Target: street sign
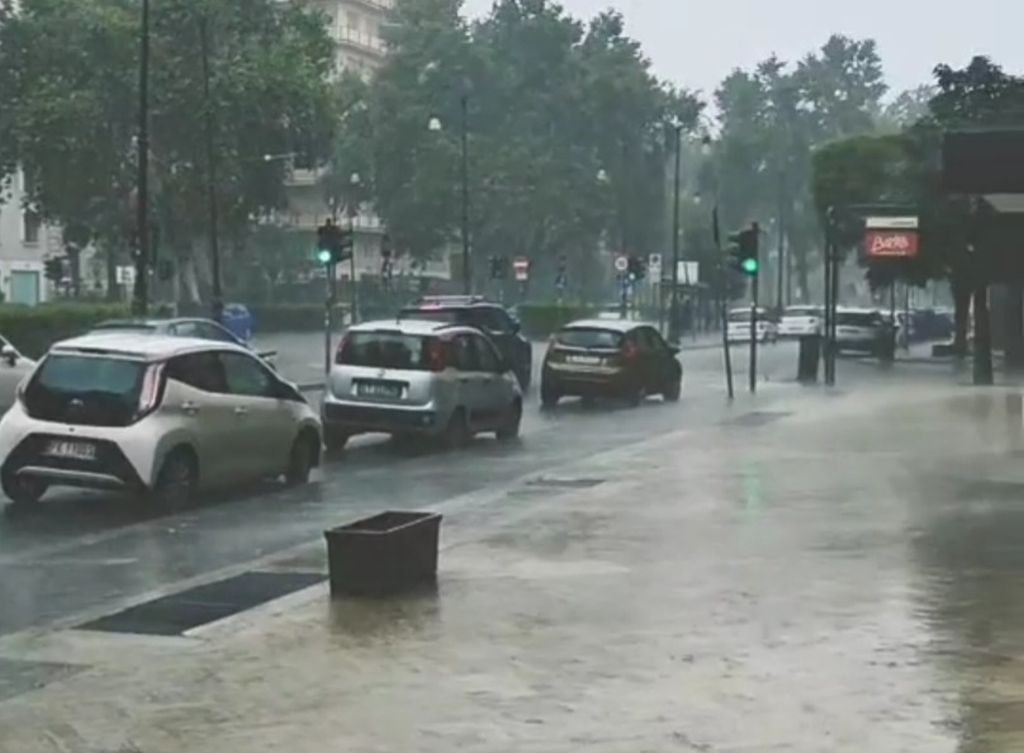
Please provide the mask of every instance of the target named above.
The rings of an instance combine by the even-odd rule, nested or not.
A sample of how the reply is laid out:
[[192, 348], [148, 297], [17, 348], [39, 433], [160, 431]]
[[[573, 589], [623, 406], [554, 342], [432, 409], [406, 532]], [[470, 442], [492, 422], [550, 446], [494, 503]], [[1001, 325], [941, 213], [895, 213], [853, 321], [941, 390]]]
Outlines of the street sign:
[[657, 282], [661, 280], [662, 270], [662, 258], [661, 254], [655, 253], [649, 254], [648, 263], [648, 278], [653, 282]]
[[627, 271], [629, 264], [629, 260], [627, 256], [623, 255], [618, 255], [614, 261], [614, 267], [616, 271], [620, 273], [624, 273]]
[[871, 259], [915, 258], [919, 251], [918, 218], [910, 216], [894, 217], [866, 217], [865, 224], [864, 246], [866, 255]]
[[525, 257], [517, 257], [513, 262], [515, 280], [521, 282], [525, 282], [529, 280], [530, 260]]
[[134, 284], [136, 271], [134, 266], [128, 265], [120, 265], [116, 267], [116, 280], [118, 284], [125, 285], [130, 285]]

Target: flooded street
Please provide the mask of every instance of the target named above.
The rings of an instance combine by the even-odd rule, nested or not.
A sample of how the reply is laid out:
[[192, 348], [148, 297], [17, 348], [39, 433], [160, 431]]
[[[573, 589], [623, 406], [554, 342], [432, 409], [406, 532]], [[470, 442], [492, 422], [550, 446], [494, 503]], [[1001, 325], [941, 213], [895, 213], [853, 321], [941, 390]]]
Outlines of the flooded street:
[[[15, 753], [46, 751], [453, 751], [665, 751], [1012, 751], [1024, 748], [1024, 685], [1016, 674], [1024, 629], [1017, 591], [1024, 567], [1021, 551], [1024, 431], [1019, 390], [952, 387], [926, 376], [887, 378], [850, 364], [846, 388], [835, 394], [781, 385], [725, 410], [710, 397], [679, 409], [691, 422], [661, 423], [676, 410], [653, 403], [635, 412], [562, 413], [556, 426], [539, 424], [522, 442], [546, 455], [544, 466], [496, 457], [484, 445], [468, 452], [485, 479], [466, 485], [439, 476], [437, 457], [404, 459], [405, 487], [420, 477], [421, 502], [392, 492], [371, 461], [323, 483], [338, 501], [298, 502], [286, 546], [258, 548], [202, 575], [67, 613], [48, 627], [15, 631], [0, 640], [0, 668], [7, 667], [6, 699], [0, 699], [0, 751]], [[380, 507], [435, 509], [444, 515], [438, 588], [384, 601], [328, 598], [323, 542], [312, 531], [370, 512], [369, 483]], [[279, 598], [185, 630], [79, 629], [83, 622], [187, 588], [248, 572], [315, 575]], [[229, 516], [260, 541], [283, 524], [265, 498], [258, 518], [254, 500], [215, 505], [173, 523], [182, 536], [203, 522], [203, 540], [225, 549]], [[157, 520], [108, 540], [108, 569], [117, 571], [120, 546], [141, 536], [158, 552], [173, 552]], [[593, 437], [608, 422], [645, 429], [644, 436], [603, 445]], [[587, 428], [590, 439], [564, 440], [567, 427]], [[66, 554], [34, 555], [55, 568]]]

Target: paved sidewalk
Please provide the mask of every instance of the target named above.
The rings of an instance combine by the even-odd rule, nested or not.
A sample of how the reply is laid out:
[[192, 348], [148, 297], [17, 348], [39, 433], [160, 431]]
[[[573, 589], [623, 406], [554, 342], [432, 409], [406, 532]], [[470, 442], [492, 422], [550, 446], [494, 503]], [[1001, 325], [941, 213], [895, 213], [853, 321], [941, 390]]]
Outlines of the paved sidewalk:
[[[479, 752], [847, 751], [1012, 751], [1024, 749], [1023, 613], [1021, 552], [1024, 430], [1020, 392], [927, 385], [881, 387], [866, 396], [802, 390], [768, 410], [741, 399], [733, 419], [702, 433], [686, 431], [589, 459], [545, 476], [447, 501], [438, 591], [391, 601], [330, 601], [320, 585], [175, 639], [71, 631], [14, 637], [0, 643], [0, 657], [78, 665], [66, 678], [0, 702], [0, 750], [4, 753], [169, 753]], [[262, 566], [305, 570], [323, 565], [320, 541]]]

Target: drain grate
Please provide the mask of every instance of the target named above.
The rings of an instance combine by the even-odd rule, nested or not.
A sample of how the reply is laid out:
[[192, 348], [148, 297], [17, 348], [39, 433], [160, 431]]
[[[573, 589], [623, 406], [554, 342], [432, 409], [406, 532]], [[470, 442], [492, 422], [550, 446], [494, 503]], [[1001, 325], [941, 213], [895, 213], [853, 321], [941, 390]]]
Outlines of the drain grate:
[[791, 415], [791, 413], [787, 412], [753, 411], [723, 421], [721, 425], [730, 426], [736, 426], [749, 428], [763, 426]]
[[0, 702], [42, 687], [56, 681], [64, 679], [83, 670], [86, 666], [51, 662], [43, 662], [0, 658]]
[[188, 630], [232, 615], [326, 580], [322, 573], [294, 572], [266, 572], [250, 571], [234, 577], [199, 586], [174, 594], [148, 601], [79, 626], [79, 629], [109, 632], [172, 636], [179, 635]]

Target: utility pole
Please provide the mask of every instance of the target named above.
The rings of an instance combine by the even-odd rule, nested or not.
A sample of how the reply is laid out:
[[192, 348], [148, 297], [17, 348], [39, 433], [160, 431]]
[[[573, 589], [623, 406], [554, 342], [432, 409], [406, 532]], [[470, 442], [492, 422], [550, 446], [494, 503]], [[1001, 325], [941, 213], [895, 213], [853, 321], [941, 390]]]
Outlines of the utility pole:
[[717, 193], [716, 189], [716, 201], [712, 214], [712, 231], [718, 259], [720, 280], [720, 311], [722, 334], [722, 344], [728, 396], [730, 400], [734, 399], [734, 388], [730, 346], [728, 335], [728, 308], [730, 273], [730, 269], [722, 252], [721, 237]]
[[200, 17], [200, 33], [204, 99], [204, 123], [207, 159], [207, 184], [212, 284], [212, 318], [218, 322], [222, 322], [224, 305], [222, 293], [218, 230], [217, 180], [214, 135], [213, 105], [210, 94], [210, 76], [209, 45], [207, 20], [205, 15]]
[[149, 0], [142, 0], [140, 34], [139, 90], [137, 178], [136, 224], [137, 242], [133, 296], [133, 312], [140, 317], [148, 314], [148, 274], [150, 235], [148, 223], [148, 164], [149, 142], [148, 115], [149, 43]]
[[461, 235], [463, 266], [463, 283], [464, 293], [468, 296], [472, 291], [472, 273], [470, 257], [469, 204], [469, 184], [468, 133], [469, 129], [468, 108], [469, 95], [464, 91], [460, 98], [461, 120]]
[[670, 316], [668, 328], [669, 340], [674, 344], [678, 344], [680, 339], [679, 303], [678, 298], [679, 277], [678, 270], [679, 265], [680, 205], [681, 161], [681, 142], [683, 125], [676, 121], [673, 125], [675, 151], [674, 160], [673, 222], [672, 231], [672, 254]]
[[826, 218], [824, 253], [823, 309], [822, 356], [823, 354], [824, 380], [826, 385], [831, 385], [833, 381], [831, 358], [832, 309], [831, 300], [831, 280], [832, 246], [834, 231], [835, 209], [830, 206], [827, 211]]

